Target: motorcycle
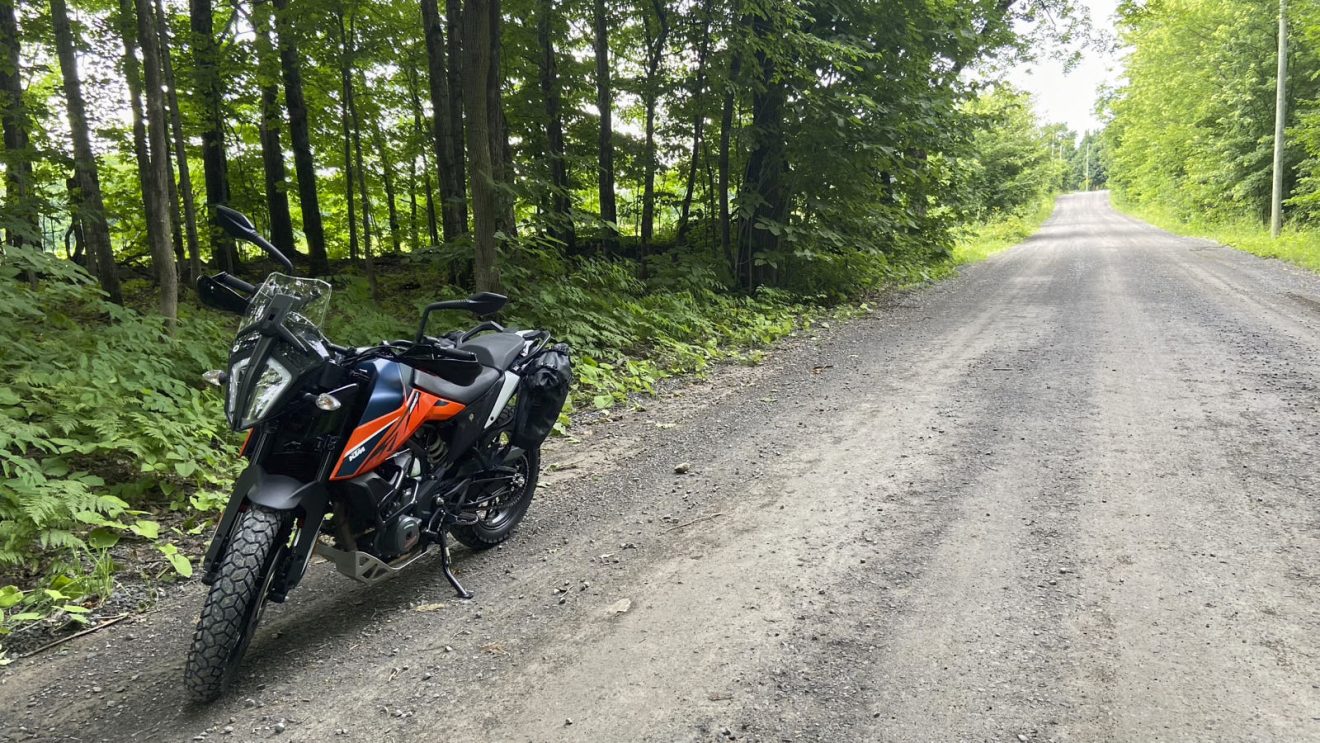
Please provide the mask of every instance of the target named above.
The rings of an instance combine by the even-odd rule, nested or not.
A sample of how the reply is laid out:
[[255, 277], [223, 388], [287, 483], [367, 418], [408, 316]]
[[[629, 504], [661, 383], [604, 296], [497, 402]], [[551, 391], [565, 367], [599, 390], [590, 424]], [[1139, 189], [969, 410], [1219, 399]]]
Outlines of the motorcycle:
[[[314, 553], [323, 556], [348, 578], [370, 584], [387, 579], [436, 550], [442, 572], [460, 598], [472, 597], [452, 572], [448, 536], [476, 551], [504, 542], [527, 513], [537, 484], [541, 446], [562, 409], [572, 378], [568, 349], [542, 330], [509, 330], [488, 319], [467, 330], [433, 338], [426, 333], [431, 314], [456, 309], [484, 318], [504, 308], [507, 298], [490, 292], [426, 306], [414, 338], [350, 349], [330, 342], [321, 331], [332, 288], [324, 281], [272, 272], [259, 287], [223, 272], [198, 280], [199, 296], [206, 306], [243, 316], [229, 354], [227, 370], [206, 372], [205, 380], [225, 390], [225, 412], [232, 430], [249, 432], [240, 452], [248, 461], [220, 519], [202, 565], [202, 582], [209, 586], [185, 665], [185, 687], [194, 702], [214, 701], [231, 682], [268, 601], [281, 603], [300, 582]], [[236, 211], [217, 206], [217, 224], [231, 236], [255, 244], [292, 273], [293, 264]]]

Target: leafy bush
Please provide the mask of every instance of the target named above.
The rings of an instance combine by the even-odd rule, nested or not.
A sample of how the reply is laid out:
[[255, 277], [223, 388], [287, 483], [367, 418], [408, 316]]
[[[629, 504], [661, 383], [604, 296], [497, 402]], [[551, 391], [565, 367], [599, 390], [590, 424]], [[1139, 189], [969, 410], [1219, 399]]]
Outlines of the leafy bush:
[[[131, 531], [136, 508], [161, 504], [184, 507], [191, 491], [227, 484], [235, 467], [219, 398], [200, 389], [200, 372], [217, 364], [226, 347], [224, 327], [212, 317], [199, 313], [181, 320], [176, 337], [168, 337], [160, 320], [104, 301], [81, 268], [48, 256], [11, 248], [0, 270], [0, 324], [6, 328], [6, 353], [0, 357], [0, 372], [8, 382], [0, 396], [0, 571], [52, 570], [87, 546], [85, 533], [93, 528]], [[35, 286], [19, 277], [29, 271], [38, 276]]]

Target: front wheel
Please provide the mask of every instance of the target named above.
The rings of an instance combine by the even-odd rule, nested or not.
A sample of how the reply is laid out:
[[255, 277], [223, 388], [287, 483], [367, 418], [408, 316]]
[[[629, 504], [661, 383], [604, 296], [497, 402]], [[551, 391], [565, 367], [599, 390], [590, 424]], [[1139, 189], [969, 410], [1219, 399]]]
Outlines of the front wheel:
[[539, 448], [523, 452], [522, 456], [512, 464], [515, 473], [507, 484], [501, 486], [503, 491], [486, 506], [478, 510], [478, 521], [474, 524], [454, 527], [450, 532], [458, 541], [473, 550], [490, 549], [506, 540], [525, 515], [531, 503], [539, 476]]
[[215, 581], [208, 592], [195, 632], [185, 668], [185, 685], [192, 700], [198, 703], [211, 702], [220, 695], [234, 675], [260, 618], [266, 597], [280, 554], [280, 539], [287, 538], [288, 514], [253, 505], [245, 513], [236, 528], [223, 558]]

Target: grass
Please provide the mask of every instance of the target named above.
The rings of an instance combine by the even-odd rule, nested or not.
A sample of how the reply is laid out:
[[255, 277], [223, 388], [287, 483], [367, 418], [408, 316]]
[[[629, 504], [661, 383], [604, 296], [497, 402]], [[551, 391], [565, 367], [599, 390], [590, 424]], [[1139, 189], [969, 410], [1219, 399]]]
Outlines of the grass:
[[968, 227], [964, 233], [958, 237], [953, 250], [952, 265], [956, 267], [981, 261], [1018, 244], [1038, 230], [1054, 211], [1056, 196], [1052, 195], [1041, 200], [1034, 210], [985, 223]]
[[1266, 226], [1251, 220], [1217, 223], [1197, 218], [1189, 219], [1166, 205], [1134, 205], [1116, 197], [1115, 205], [1123, 212], [1175, 234], [1212, 240], [1226, 246], [1262, 257], [1278, 259], [1320, 274], [1320, 231], [1299, 229], [1294, 227], [1285, 228], [1279, 238], [1273, 238]]

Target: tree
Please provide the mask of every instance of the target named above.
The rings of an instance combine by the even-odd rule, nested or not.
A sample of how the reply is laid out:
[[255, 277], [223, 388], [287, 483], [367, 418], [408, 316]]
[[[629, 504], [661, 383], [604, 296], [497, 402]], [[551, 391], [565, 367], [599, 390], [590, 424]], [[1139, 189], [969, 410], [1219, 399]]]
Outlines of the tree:
[[267, 208], [270, 220], [270, 241], [291, 259], [297, 256], [292, 219], [287, 192], [285, 163], [281, 139], [283, 112], [280, 105], [278, 85], [280, 76], [279, 64], [272, 40], [272, 9], [266, 0], [255, 0], [253, 4], [261, 103], [259, 128]]
[[656, 110], [661, 84], [661, 65], [669, 32], [669, 12], [664, 0], [652, 0], [649, 4], [651, 13], [644, 15], [647, 53], [643, 93], [645, 141], [643, 159], [643, 198], [642, 205], [640, 258], [645, 271], [645, 259], [654, 235], [655, 191], [655, 176], [657, 165], [655, 131]]
[[572, 210], [572, 187], [568, 176], [560, 84], [556, 51], [553, 43], [552, 24], [555, 13], [555, 0], [537, 0], [537, 23], [539, 80], [545, 117], [545, 132], [550, 174], [550, 208], [548, 217], [549, 235], [565, 246], [570, 253], [575, 251], [576, 239]]
[[77, 186], [71, 206], [78, 219], [87, 248], [89, 260], [102, 288], [112, 302], [123, 304], [101, 190], [97, 163], [92, 149], [76, 55], [73, 31], [70, 25], [65, 0], [50, 0], [52, 27], [65, 92], [66, 106], [74, 153], [74, 169]]
[[443, 29], [436, 0], [421, 0], [421, 10], [428, 65], [428, 86], [433, 113], [432, 118], [433, 149], [442, 198], [443, 232], [445, 241], [452, 241], [466, 232], [466, 215], [464, 191], [457, 159], [461, 150], [455, 140], [459, 133], [455, 131], [451, 108], [452, 100], [449, 89], [450, 79], [446, 64], [447, 60]]
[[[1278, 5], [1275, 0], [1171, 0], [1166, 3], [1122, 6], [1118, 25], [1122, 41], [1133, 50], [1126, 60], [1125, 83], [1105, 101], [1109, 120], [1103, 136], [1110, 185], [1136, 204], [1160, 204], [1180, 215], [1217, 220], [1268, 220], [1272, 187]], [[1298, 43], [1292, 49], [1286, 110], [1298, 112], [1288, 121], [1301, 123], [1297, 137], [1283, 153], [1284, 194], [1305, 216], [1310, 184], [1297, 175], [1306, 169], [1306, 115], [1320, 95], [1320, 52], [1314, 44]], [[1297, 24], [1304, 38], [1308, 23]], [[1310, 3], [1296, 6], [1304, 13]]]
[[446, 0], [446, 12], [445, 25], [450, 127], [452, 135], [454, 177], [453, 181], [458, 199], [456, 210], [460, 218], [461, 234], [467, 234], [469, 221], [467, 203], [467, 172], [464, 127], [464, 112], [462, 18], [463, 0]]
[[155, 19], [159, 31], [162, 71], [167, 92], [167, 104], [169, 109], [174, 155], [178, 170], [178, 191], [182, 204], [189, 269], [187, 275], [194, 278], [200, 275], [200, 252], [196, 216], [196, 206], [186, 148], [186, 137], [183, 126], [175, 74], [173, 68], [170, 36], [162, 0], [155, 0]]
[[[189, 0], [194, 72], [195, 97], [201, 109], [202, 127], [201, 133], [204, 177], [208, 204], [212, 206], [227, 205], [230, 199], [229, 191], [227, 154], [225, 148], [223, 91], [220, 68], [220, 48], [215, 39], [211, 0]], [[232, 272], [237, 270], [239, 261], [237, 249], [232, 238], [212, 224], [210, 230], [213, 255], [221, 269]], [[209, 218], [214, 219], [214, 210], [208, 210]]]
[[605, 0], [594, 0], [593, 11], [595, 64], [596, 68], [596, 103], [599, 114], [598, 179], [600, 214], [602, 222], [602, 248], [607, 254], [618, 250], [617, 214], [614, 171], [614, 154], [612, 113], [613, 103], [610, 78], [610, 63], [607, 8]]
[[713, 7], [713, 0], [703, 0], [699, 26], [697, 26], [697, 47], [696, 68], [690, 92], [692, 107], [692, 130], [688, 172], [680, 212], [679, 223], [677, 231], [677, 240], [680, 244], [685, 241], [690, 225], [691, 210], [697, 179], [700, 150], [703, 144], [704, 126], [707, 113], [704, 107], [707, 77], [706, 66], [710, 51]]
[[302, 79], [302, 65], [288, 0], [275, 0], [275, 15], [281, 70], [285, 88], [285, 102], [288, 110], [291, 144], [293, 149], [304, 235], [307, 241], [311, 272], [316, 275], [328, 273], [329, 267], [317, 187], [317, 174], [314, 155], [311, 144], [310, 126]]
[[20, 65], [21, 45], [13, 0], [0, 0], [0, 77], [0, 126], [3, 130], [6, 178], [6, 202], [2, 212], [6, 226], [5, 241], [8, 245], [41, 244], [37, 210], [33, 201], [33, 177], [29, 147], [30, 120], [24, 100]]
[[499, 212], [494, 171], [488, 90], [491, 65], [491, 0], [465, 0], [463, 6], [464, 92], [465, 124], [468, 156], [471, 168], [472, 208], [475, 232], [474, 272], [476, 291], [498, 291], [501, 286], [496, 235]]
[[178, 275], [171, 243], [172, 225], [169, 199], [170, 169], [170, 147], [161, 68], [159, 41], [151, 0], [135, 0], [138, 42], [143, 54], [148, 143], [149, 165], [144, 183], [145, 196], [151, 205], [149, 209], [148, 237], [160, 294], [160, 310], [165, 319], [168, 330], [173, 333], [177, 319], [178, 291]]

